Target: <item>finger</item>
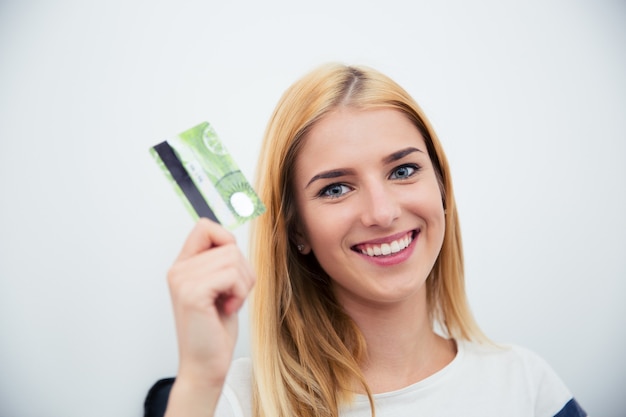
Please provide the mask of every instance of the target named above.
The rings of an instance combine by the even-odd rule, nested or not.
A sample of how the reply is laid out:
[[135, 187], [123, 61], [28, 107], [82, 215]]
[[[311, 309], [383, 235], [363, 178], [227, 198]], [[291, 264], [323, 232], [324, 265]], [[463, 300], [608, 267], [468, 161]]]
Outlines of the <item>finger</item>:
[[253, 275], [252, 269], [239, 248], [235, 243], [232, 243], [213, 248], [197, 254], [187, 259], [176, 262], [171, 268], [168, 274], [168, 278], [172, 281], [202, 279], [213, 279], [220, 274], [222, 270], [233, 267], [238, 269], [239, 273], [249, 286], [253, 284], [255, 279]]
[[251, 267], [236, 244], [231, 243], [198, 254], [188, 259], [180, 261], [173, 265], [168, 274], [168, 281], [171, 289], [175, 291], [180, 285], [197, 285], [193, 282], [201, 282], [212, 283], [217, 287], [217, 283], [221, 281], [221, 276], [228, 276], [235, 280], [241, 281], [245, 287], [249, 291], [255, 283], [256, 279]]
[[238, 312], [245, 302], [249, 293], [249, 287], [243, 282], [240, 281], [236, 282], [226, 291], [221, 292], [215, 302], [215, 304], [220, 314], [227, 316], [231, 316], [233, 314]]
[[187, 259], [201, 252], [216, 246], [221, 246], [230, 243], [235, 243], [235, 237], [221, 225], [205, 218], [200, 218], [188, 236], [176, 260], [182, 260]]
[[240, 267], [236, 265], [230, 265], [220, 270], [220, 272], [210, 279], [206, 279], [206, 276], [199, 274], [184, 280], [179, 281], [174, 284], [172, 295], [176, 299], [175, 306], [176, 307], [207, 312], [215, 308], [220, 315], [223, 314], [229, 315], [237, 311], [243, 304], [250, 290], [250, 286], [246, 280], [242, 276], [242, 271]]

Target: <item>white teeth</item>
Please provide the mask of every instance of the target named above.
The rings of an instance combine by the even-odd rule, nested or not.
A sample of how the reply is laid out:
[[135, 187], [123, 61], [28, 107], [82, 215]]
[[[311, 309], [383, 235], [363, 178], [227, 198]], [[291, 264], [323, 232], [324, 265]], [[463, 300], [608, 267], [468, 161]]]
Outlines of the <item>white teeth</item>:
[[390, 242], [391, 243], [384, 243], [380, 245], [368, 245], [362, 248], [361, 249], [361, 253], [368, 256], [384, 256], [399, 252], [409, 246], [412, 241], [412, 235], [409, 235], [404, 238]]

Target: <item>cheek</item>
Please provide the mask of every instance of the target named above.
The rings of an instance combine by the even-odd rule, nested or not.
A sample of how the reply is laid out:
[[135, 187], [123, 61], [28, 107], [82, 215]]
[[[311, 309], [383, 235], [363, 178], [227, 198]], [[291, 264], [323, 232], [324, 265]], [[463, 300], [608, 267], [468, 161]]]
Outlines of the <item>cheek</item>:
[[442, 195], [438, 186], [435, 181], [429, 181], [428, 184], [424, 183], [422, 187], [417, 187], [406, 200], [407, 204], [412, 206], [414, 210], [421, 213], [423, 217], [439, 222], [444, 222], [444, 208]]
[[428, 187], [428, 190], [422, 189], [415, 195], [410, 205], [412, 211], [426, 223], [428, 235], [432, 236], [433, 242], [437, 245], [443, 242], [446, 225], [446, 217], [443, 205], [441, 193], [437, 184], [434, 183]]
[[343, 243], [345, 239], [349, 234], [355, 220], [355, 208], [345, 200], [342, 204], [315, 204], [310, 202], [306, 207], [303, 207], [302, 225], [305, 239], [312, 249], [316, 257], [321, 264], [331, 262], [343, 252]]
[[431, 224], [436, 234], [437, 245], [440, 249], [443, 244], [446, 228], [446, 216], [440, 194], [437, 194], [437, 198], [434, 202], [431, 208]]
[[446, 227], [446, 215], [442, 204], [441, 202], [435, 206], [437, 207], [433, 207], [433, 218], [436, 226], [442, 244], [444, 238]]
[[328, 247], [332, 244], [334, 245], [340, 234], [342, 222], [336, 211], [331, 211], [322, 206], [311, 206], [303, 210], [302, 223], [305, 236], [311, 246], [318, 252], [320, 248]]

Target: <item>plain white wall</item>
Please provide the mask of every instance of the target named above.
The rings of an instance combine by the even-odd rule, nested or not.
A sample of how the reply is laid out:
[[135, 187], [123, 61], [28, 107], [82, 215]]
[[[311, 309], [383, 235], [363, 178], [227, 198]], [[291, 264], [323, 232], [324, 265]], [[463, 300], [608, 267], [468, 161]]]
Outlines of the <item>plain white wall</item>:
[[[626, 287], [626, 162], [626, 3], [618, 0], [336, 1], [297, 2], [287, 1], [244, 2], [131, 0], [85, 1], [0, 1], [0, 392], [0, 417], [141, 416], [145, 392], [156, 379], [176, 374], [177, 354], [165, 274], [193, 222], [148, 154], [148, 147], [206, 119], [213, 124], [248, 177], [252, 178], [260, 138], [273, 107], [286, 86], [316, 65], [331, 60], [372, 65], [398, 80], [422, 105], [442, 139], [452, 165], [466, 245], [468, 293], [475, 313], [484, 330], [495, 340], [521, 344], [536, 350], [554, 366], [586, 409], [595, 416], [618, 417], [625, 411]], [[245, 328], [236, 355], [249, 352]], [[242, 248], [248, 247], [246, 227], [236, 231]]]

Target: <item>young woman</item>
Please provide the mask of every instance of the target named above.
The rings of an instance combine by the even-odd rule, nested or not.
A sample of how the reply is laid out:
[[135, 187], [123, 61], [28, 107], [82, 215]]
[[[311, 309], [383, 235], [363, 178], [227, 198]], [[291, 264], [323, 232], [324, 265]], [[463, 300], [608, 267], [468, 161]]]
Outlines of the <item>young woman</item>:
[[[534, 354], [519, 347], [496, 346], [484, 337], [471, 315], [465, 295], [460, 229], [448, 164], [438, 139], [420, 108], [408, 94], [392, 80], [372, 69], [331, 64], [316, 69], [286, 90], [268, 125], [258, 167], [256, 188], [268, 211], [254, 222], [252, 234], [254, 272], [236, 246], [233, 236], [216, 224], [201, 219], [193, 229], [168, 275], [174, 308], [180, 356], [178, 377], [170, 395], [167, 416], [252, 416], [256, 417], [371, 416], [586, 416], [553, 370]], [[237, 312], [255, 285], [251, 307], [254, 357], [231, 362], [237, 331]]]

